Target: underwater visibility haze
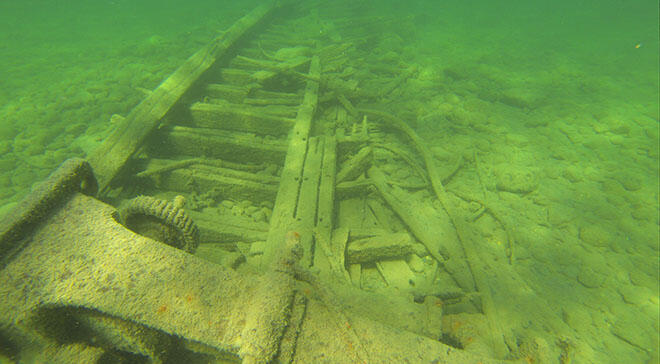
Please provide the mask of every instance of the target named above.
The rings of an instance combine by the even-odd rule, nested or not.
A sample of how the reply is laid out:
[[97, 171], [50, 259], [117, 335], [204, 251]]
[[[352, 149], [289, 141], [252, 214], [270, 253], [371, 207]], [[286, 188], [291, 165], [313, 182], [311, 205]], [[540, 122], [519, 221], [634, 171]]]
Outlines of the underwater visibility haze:
[[[288, 266], [266, 274], [270, 287], [284, 285], [277, 274], [291, 274], [286, 286], [330, 308], [324, 314], [346, 323], [325, 331], [328, 355], [315, 362], [385, 362], [388, 344], [373, 350], [374, 332], [359, 326], [369, 319], [402, 335], [414, 334], [467, 352], [464, 363], [508, 360], [526, 363], [659, 363], [659, 144], [659, 22], [657, 1], [386, 0], [290, 1], [244, 33], [214, 65], [200, 71], [149, 130], [118, 177], [104, 185], [97, 198], [121, 210], [135, 196], [151, 195], [169, 202], [168, 209], [184, 208], [199, 227], [199, 246], [181, 248], [199, 258], [239, 274], [244, 282], [256, 281], [274, 235], [280, 233], [283, 242], [305, 246], [300, 264], [310, 269], [303, 274]], [[141, 101], [158, 94], [158, 87], [194, 54], [214, 40], [231, 38], [230, 26], [268, 1], [155, 0], [29, 0], [0, 2], [0, 219], [10, 221], [21, 201], [68, 158], [88, 159], [131, 120], [131, 112]], [[107, 360], [206, 362], [221, 355], [191, 329], [188, 338], [174, 326], [144, 326], [150, 340], [134, 340], [136, 329], [103, 319], [101, 309], [81, 307], [57, 311], [53, 303], [36, 316], [43, 318], [54, 312], [63, 317], [75, 317], [80, 326], [50, 320], [37, 335], [66, 337], [52, 346], [69, 351]], [[200, 304], [223, 305], [203, 300], [201, 291], [154, 303], [153, 323], [172, 313], [172, 319], [203, 326]], [[43, 357], [16, 335], [12, 316], [0, 315], [0, 363], [36, 363]], [[309, 220], [313, 228], [280, 229], [289, 168], [302, 153], [300, 178], [319, 180], [317, 188], [302, 183], [292, 194], [299, 225]], [[302, 118], [311, 99], [309, 138], [295, 139]], [[301, 324], [298, 348], [288, 361], [303, 362], [306, 325]], [[330, 162], [335, 183], [324, 206], [324, 177]], [[248, 344], [221, 360], [255, 359]], [[185, 290], [183, 282], [159, 280], [163, 292]], [[48, 267], [76, 275], [75, 263], [65, 260]], [[15, 269], [18, 253], [2, 257], [1, 270]], [[217, 221], [235, 224], [231, 232], [211, 234]], [[0, 277], [8, 298], [15, 282], [8, 272]], [[344, 286], [325, 282], [324, 268], [344, 281]], [[408, 321], [394, 314], [396, 306], [414, 313]], [[339, 249], [324, 246], [323, 229], [333, 244], [344, 237]], [[120, 284], [128, 279], [119, 269], [108, 279]], [[194, 235], [185, 221], [179, 228], [186, 239]], [[123, 340], [97, 334], [113, 329]], [[321, 253], [331, 257], [324, 263], [308, 255]], [[215, 129], [212, 118], [221, 119], [227, 129]], [[433, 361], [402, 354], [411, 363]], [[323, 226], [323, 211], [328, 211], [332, 225]], [[306, 209], [306, 192], [318, 209]], [[132, 322], [135, 316], [107, 313]], [[239, 187], [217, 187], [240, 179]], [[196, 263], [180, 271], [206, 268]], [[254, 339], [244, 330], [241, 342]], [[296, 143], [312, 143], [298, 151]], [[288, 322], [298, 316], [293, 307]]]

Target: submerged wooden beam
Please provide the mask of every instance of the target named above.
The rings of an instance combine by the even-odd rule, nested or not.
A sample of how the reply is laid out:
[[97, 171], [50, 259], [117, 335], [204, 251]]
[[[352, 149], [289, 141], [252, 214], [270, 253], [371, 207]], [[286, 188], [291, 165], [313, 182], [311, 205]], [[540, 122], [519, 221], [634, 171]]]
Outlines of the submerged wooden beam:
[[[284, 161], [287, 147], [284, 141], [268, 139], [251, 134], [216, 129], [194, 128], [175, 126], [164, 136], [163, 141], [168, 146], [164, 153], [168, 154], [231, 159], [235, 161], [249, 163], [259, 163], [266, 162], [280, 164]], [[158, 155], [162, 151], [156, 150], [152, 154]]]
[[460, 287], [469, 292], [475, 291], [475, 286], [470, 266], [466, 263], [464, 253], [457, 235], [444, 210], [438, 210], [426, 203], [412, 200], [411, 195], [396, 187], [389, 187], [386, 176], [376, 167], [371, 167], [368, 172], [371, 181], [385, 201], [407, 226], [414, 235], [427, 249], [433, 258], [445, 266]]
[[271, 135], [286, 135], [294, 124], [294, 119], [271, 115], [261, 112], [259, 112], [252, 108], [245, 108], [238, 105], [223, 102], [211, 104], [198, 102], [192, 105], [190, 109], [193, 125], [199, 127], [222, 129]]
[[[317, 106], [318, 98], [319, 82], [308, 80], [302, 105], [296, 118], [296, 122], [292, 132], [285, 162], [282, 172], [279, 188], [271, 220], [271, 225], [261, 264], [266, 268], [274, 258], [278, 250], [282, 249], [280, 244], [288, 231], [297, 228], [295, 217], [300, 188], [302, 181], [312, 121]], [[318, 57], [314, 57], [310, 65], [309, 75], [318, 77], [320, 73], [320, 62]]]
[[322, 163], [324, 148], [324, 139], [319, 137], [310, 137], [309, 140], [301, 184], [294, 216], [297, 226], [296, 230], [301, 234], [301, 241], [304, 251], [301, 263], [304, 266], [311, 266], [313, 256], [314, 227], [315, 229], [319, 194]]
[[142, 144], [147, 135], [158, 126], [161, 120], [172, 107], [199, 77], [242, 36], [250, 29], [266, 17], [276, 6], [276, 2], [268, 1], [237, 21], [227, 31], [194, 54], [139, 104], [134, 108], [115, 130], [88, 158], [99, 184], [100, 194], [104, 191], [126, 163]]
[[364, 173], [367, 167], [371, 163], [372, 157], [372, 148], [369, 146], [363, 148], [354, 156], [347, 161], [342, 167], [340, 171], [337, 175], [337, 183], [353, 180], [359, 176]]
[[346, 253], [346, 260], [348, 264], [365, 263], [377, 262], [383, 260], [404, 259], [409, 255], [414, 253], [414, 242], [411, 236], [405, 232], [399, 232], [356, 240], [349, 243]]
[[257, 241], [262, 241], [267, 238], [268, 230], [268, 224], [265, 222], [256, 222], [247, 217], [227, 215], [222, 215], [218, 218], [211, 217], [207, 214], [194, 211], [187, 211], [198, 227], [200, 235], [200, 240], [205, 244], [209, 244], [213, 243], [227, 246], [234, 246], [236, 242], [246, 242], [251, 243]]
[[189, 191], [191, 185], [195, 186], [196, 192], [202, 192], [214, 190], [224, 199], [246, 199], [254, 202], [269, 201], [274, 200], [277, 192], [276, 177], [265, 178], [266, 176], [257, 175], [252, 173], [201, 165], [193, 165], [184, 169], [178, 169], [162, 175], [157, 180], [157, 187], [169, 190], [183, 192]]

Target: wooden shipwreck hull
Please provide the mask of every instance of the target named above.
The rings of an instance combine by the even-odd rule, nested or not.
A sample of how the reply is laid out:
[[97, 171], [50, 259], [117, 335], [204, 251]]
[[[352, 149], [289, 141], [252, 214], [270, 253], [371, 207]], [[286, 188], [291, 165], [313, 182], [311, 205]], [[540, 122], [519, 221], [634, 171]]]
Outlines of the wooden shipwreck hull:
[[[87, 161], [70, 161], [45, 184], [41, 193], [19, 207], [2, 231], [2, 295], [6, 298], [0, 319], [0, 334], [17, 360], [33, 350], [58, 362], [138, 359], [152, 362], [339, 363], [492, 363], [516, 357], [489, 288], [490, 267], [478, 257], [469, 224], [483, 214], [491, 214], [484, 198], [472, 211], [464, 211], [444, 192], [443, 183], [462, 165], [459, 157], [450, 165], [441, 165], [411, 127], [378, 103], [416, 70], [392, 64], [386, 72], [391, 74], [375, 92], [359, 88], [354, 80], [356, 61], [349, 51], [365, 42], [372, 24], [389, 20], [349, 15], [356, 5], [325, 3], [327, 17], [335, 16], [333, 28], [305, 23], [290, 15], [310, 12], [298, 6], [270, 2], [258, 7], [196, 53], [130, 112]], [[196, 241], [176, 248], [154, 241], [164, 235], [146, 231], [150, 219], [169, 226], [169, 233]], [[148, 222], [127, 223], [126, 210]], [[153, 197], [148, 204], [130, 207], [142, 195]], [[97, 182], [97, 193], [83, 187]], [[472, 352], [460, 350], [472, 344]]]

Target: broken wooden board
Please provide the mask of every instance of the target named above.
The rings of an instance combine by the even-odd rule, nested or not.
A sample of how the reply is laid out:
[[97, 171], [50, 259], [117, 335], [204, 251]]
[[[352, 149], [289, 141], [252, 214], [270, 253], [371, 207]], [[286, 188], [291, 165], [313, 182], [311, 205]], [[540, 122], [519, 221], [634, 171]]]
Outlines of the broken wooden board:
[[316, 219], [314, 265], [321, 273], [328, 273], [343, 279], [349, 279], [345, 267], [345, 249], [348, 238], [348, 229], [341, 229], [333, 232], [334, 222], [336, 159], [336, 141], [334, 136], [324, 136], [324, 149], [319, 190], [318, 206]]
[[224, 102], [212, 104], [210, 103], [197, 102], [190, 107], [190, 112], [192, 116], [192, 123], [194, 127], [212, 128], [254, 133], [262, 135], [285, 135], [290, 131], [294, 124], [294, 119], [271, 115], [238, 105]]
[[353, 180], [364, 173], [372, 161], [373, 155], [371, 147], [368, 146], [363, 148], [354, 156], [344, 163], [340, 171], [337, 175], [337, 183]]
[[227, 215], [222, 215], [217, 218], [211, 218], [208, 214], [195, 211], [187, 211], [196, 224], [199, 230], [201, 243], [214, 243], [223, 245], [232, 244], [236, 242], [247, 242], [262, 241], [266, 240], [268, 231], [268, 224], [265, 222], [256, 222], [246, 217]]
[[222, 99], [235, 103], [241, 103], [246, 98], [248, 94], [251, 90], [251, 87], [230, 85], [231, 84], [208, 84], [205, 89], [205, 93], [208, 97]]
[[194, 165], [184, 169], [178, 169], [161, 175], [156, 182], [159, 188], [173, 191], [186, 192], [190, 191], [192, 185], [196, 192], [216, 191], [218, 195], [225, 199], [243, 199], [257, 202], [274, 200], [278, 189], [276, 183], [266, 183], [260, 182], [264, 176], [253, 174], [248, 172], [236, 171], [206, 166]]
[[247, 70], [232, 68], [226, 67], [228, 68], [223, 68], [220, 72], [222, 82], [234, 85], [238, 85], [241, 87], [247, 87], [251, 85], [257, 85], [256, 81], [252, 77], [252, 72]]
[[[265, 267], [269, 265], [278, 250], [282, 248], [281, 244], [284, 240], [286, 232], [297, 229], [295, 215], [307, 152], [308, 141], [313, 117], [317, 106], [319, 85], [319, 81], [308, 80], [302, 105], [296, 118], [296, 122], [291, 134], [290, 141], [284, 166], [282, 172], [279, 188], [271, 220], [271, 225], [267, 243], [264, 248], [261, 266]], [[318, 57], [314, 57], [311, 61], [309, 75], [320, 78], [320, 65]]]
[[372, 185], [371, 181], [367, 179], [360, 179], [360, 180], [338, 183], [336, 186], [336, 195], [338, 199], [343, 200], [365, 195], [368, 193]]
[[385, 234], [377, 236], [351, 241], [348, 245], [346, 253], [346, 261], [350, 264], [375, 262], [383, 260], [404, 259], [409, 255], [414, 253], [414, 242], [411, 236], [405, 232], [398, 232], [400, 233]]
[[301, 241], [304, 251], [303, 256], [300, 261], [303, 266], [312, 266], [313, 252], [314, 230], [316, 223], [316, 216], [318, 205], [318, 197], [323, 154], [323, 139], [318, 137], [310, 137], [305, 160], [296, 209], [294, 214], [294, 218], [297, 226], [296, 230], [301, 234]]
[[268, 162], [278, 164], [284, 163], [286, 149], [286, 142], [262, 137], [249, 133], [235, 132], [217, 129], [195, 128], [176, 126], [163, 136], [163, 143], [168, 146], [165, 152], [169, 154], [178, 155], [199, 156], [229, 159], [239, 162], [252, 163]]
[[384, 260], [376, 263], [376, 267], [388, 286], [401, 290], [407, 291], [414, 287], [415, 275], [404, 260]]
[[417, 201], [413, 203], [411, 195], [396, 187], [390, 187], [387, 183], [385, 175], [377, 167], [371, 167], [369, 171], [369, 175], [380, 194], [387, 203], [397, 214], [419, 241], [426, 246], [430, 254], [450, 272], [460, 287], [469, 292], [476, 291], [475, 283], [470, 268], [466, 262], [463, 250], [455, 231], [445, 211], [436, 209], [427, 203]]
[[241, 37], [251, 28], [264, 19], [276, 6], [276, 1], [269, 1], [255, 9], [239, 20], [225, 32], [193, 55], [139, 104], [134, 108], [115, 130], [87, 159], [92, 167], [99, 186], [99, 194], [103, 192], [130, 158], [143, 143], [144, 139], [157, 127], [164, 116], [199, 77], [214, 64], [217, 59], [221, 56]]

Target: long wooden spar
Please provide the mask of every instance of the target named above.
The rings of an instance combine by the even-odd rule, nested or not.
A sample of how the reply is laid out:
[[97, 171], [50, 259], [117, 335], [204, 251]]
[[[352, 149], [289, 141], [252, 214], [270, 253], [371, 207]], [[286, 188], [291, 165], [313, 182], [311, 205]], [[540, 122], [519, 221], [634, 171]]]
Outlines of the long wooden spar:
[[200, 76], [213, 65], [218, 58], [225, 54], [228, 49], [249, 30], [265, 18], [278, 4], [274, 1], [259, 6], [233, 24], [228, 30], [195, 53], [163, 82], [147, 97], [134, 108], [115, 130], [88, 158], [98, 182], [100, 194], [104, 191], [129, 159], [138, 149], [150, 132], [158, 126], [160, 121], [181, 97]]

